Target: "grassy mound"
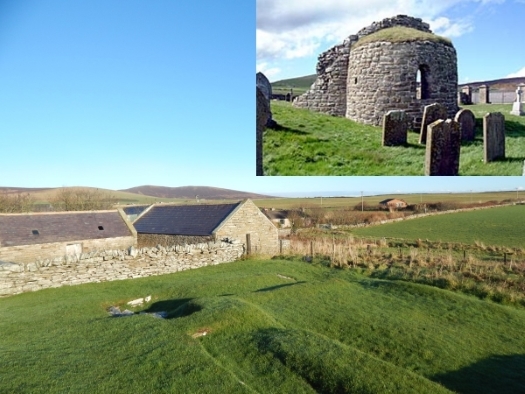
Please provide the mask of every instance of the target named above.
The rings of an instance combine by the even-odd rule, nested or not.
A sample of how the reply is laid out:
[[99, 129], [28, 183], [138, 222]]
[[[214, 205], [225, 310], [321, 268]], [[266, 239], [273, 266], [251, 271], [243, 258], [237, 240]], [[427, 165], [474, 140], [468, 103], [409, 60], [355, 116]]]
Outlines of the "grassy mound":
[[[0, 386], [3, 392], [37, 393], [80, 392], [112, 393], [119, 392], [145, 392], [314, 393], [446, 392], [450, 390], [468, 393], [524, 392], [525, 384], [522, 378], [525, 365], [523, 327], [525, 323], [525, 311], [422, 285], [373, 279], [347, 270], [338, 270], [291, 260], [253, 261], [238, 262], [156, 277], [51, 289], [0, 299], [0, 329], [2, 333]], [[151, 303], [137, 308], [136, 312], [167, 312], [169, 318], [161, 319], [147, 313], [124, 317], [110, 317], [106, 311], [109, 306], [128, 308], [127, 301], [152, 294]]]
[[393, 43], [419, 41], [428, 41], [445, 44], [449, 46], [453, 46], [451, 41], [449, 39], [430, 33], [411, 28], [399, 26], [383, 29], [362, 38], [352, 47], [355, 48], [375, 42], [389, 42]]

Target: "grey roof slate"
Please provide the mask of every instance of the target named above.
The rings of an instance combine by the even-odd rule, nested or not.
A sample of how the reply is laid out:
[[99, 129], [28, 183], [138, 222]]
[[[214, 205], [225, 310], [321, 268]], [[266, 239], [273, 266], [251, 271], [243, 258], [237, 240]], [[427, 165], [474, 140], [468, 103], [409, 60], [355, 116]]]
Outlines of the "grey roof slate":
[[111, 212], [86, 212], [64, 213], [44, 213], [17, 215], [0, 215], [0, 247], [26, 245], [46, 243], [109, 238], [133, 235], [118, 211]]
[[181, 205], [177, 206], [165, 205], [158, 205], [153, 207], [135, 222], [134, 225], [138, 233], [149, 234], [184, 235], [211, 235], [214, 229], [222, 223], [241, 203], [236, 203], [232, 204], [202, 205]]

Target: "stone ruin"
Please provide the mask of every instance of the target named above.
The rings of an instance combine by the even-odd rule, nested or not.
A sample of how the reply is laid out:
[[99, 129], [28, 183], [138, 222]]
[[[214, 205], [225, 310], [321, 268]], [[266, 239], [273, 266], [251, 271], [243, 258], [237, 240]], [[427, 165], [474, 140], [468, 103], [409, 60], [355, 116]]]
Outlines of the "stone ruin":
[[[417, 130], [420, 126], [424, 107], [435, 102], [439, 103], [445, 107], [449, 118], [453, 118], [458, 109], [457, 100], [457, 57], [455, 49], [449, 41], [432, 33], [428, 24], [419, 19], [403, 15], [399, 15], [373, 24], [348, 37], [342, 44], [333, 47], [319, 56], [316, 69], [317, 78], [309, 91], [295, 99], [294, 106], [300, 107], [336, 116], [344, 116], [355, 121], [378, 126], [382, 123], [384, 115], [391, 110], [404, 110], [411, 120], [411, 127]], [[416, 81], [419, 73], [420, 82]]]

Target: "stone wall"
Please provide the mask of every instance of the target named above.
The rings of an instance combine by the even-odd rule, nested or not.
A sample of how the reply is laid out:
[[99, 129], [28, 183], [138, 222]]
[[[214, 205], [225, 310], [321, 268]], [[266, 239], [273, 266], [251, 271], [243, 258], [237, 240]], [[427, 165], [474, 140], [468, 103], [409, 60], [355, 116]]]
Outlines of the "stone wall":
[[[453, 47], [443, 48], [444, 44], [431, 43], [427, 41], [411, 46], [417, 42], [398, 43], [395, 47], [390, 43], [377, 46], [373, 43], [355, 48], [355, 44], [362, 38], [383, 29], [398, 26], [406, 27], [432, 34], [428, 24], [419, 19], [403, 15], [399, 15], [392, 18], [388, 18], [361, 29], [357, 34], [349, 36], [342, 44], [334, 46], [319, 56], [316, 70], [317, 78], [310, 90], [293, 102], [295, 106], [337, 116], [345, 116], [357, 121], [370, 124], [380, 125], [384, 114], [389, 110], [404, 110], [413, 118], [416, 128], [424, 106], [434, 102], [439, 102], [446, 106], [452, 117], [457, 110], [457, 74], [456, 55]], [[434, 82], [429, 99], [416, 100], [416, 78], [418, 67], [424, 65], [429, 67]], [[411, 58], [404, 58], [408, 54]]]
[[222, 226], [213, 231], [217, 238], [221, 239], [225, 238], [236, 239], [246, 242], [246, 235], [250, 233], [251, 253], [273, 256], [278, 253], [278, 230], [275, 226], [261, 211], [251, 200], [247, 200], [224, 221]]
[[244, 246], [241, 242], [234, 240], [225, 242], [213, 242], [190, 245], [139, 249], [132, 247], [126, 249], [94, 251], [76, 256], [72, 255], [50, 259], [45, 259], [24, 263], [0, 262], [0, 296], [5, 296], [48, 288], [87, 283], [109, 281], [145, 277], [166, 274], [191, 269], [235, 261], [243, 256]]
[[[404, 110], [411, 120], [412, 128], [417, 129], [421, 120], [424, 107], [433, 103], [442, 104], [447, 110], [449, 118], [453, 118], [457, 110], [457, 81], [456, 52], [453, 47], [439, 42], [422, 41], [393, 43], [387, 42], [374, 42], [362, 45], [352, 50], [350, 56], [348, 75], [346, 117], [365, 124], [380, 125], [384, 114], [390, 110]], [[416, 76], [421, 66], [425, 66], [428, 85], [427, 98], [417, 99], [417, 87]]]
[[0, 247], [0, 261], [12, 261], [22, 263], [27, 263], [39, 260], [52, 259], [58, 256], [63, 256], [67, 254], [67, 245], [81, 244], [81, 253], [90, 253], [97, 250], [114, 249], [125, 249], [137, 245], [135, 237], [131, 235], [126, 237], [105, 238], [51, 243], [28, 245], [22, 245], [6, 247]]
[[215, 240], [215, 236], [195, 236], [177, 235], [155, 234], [137, 234], [137, 248], [152, 247], [156, 247], [160, 245], [164, 247], [178, 246], [188, 244], [194, 244], [207, 243]]

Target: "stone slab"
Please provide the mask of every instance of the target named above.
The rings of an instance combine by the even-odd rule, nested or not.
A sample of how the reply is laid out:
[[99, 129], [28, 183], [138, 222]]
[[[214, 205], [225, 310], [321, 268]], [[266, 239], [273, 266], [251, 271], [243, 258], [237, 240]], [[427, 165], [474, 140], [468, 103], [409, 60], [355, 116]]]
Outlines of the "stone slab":
[[425, 175], [438, 176], [454, 176], [459, 174], [459, 165], [461, 142], [461, 132], [459, 123], [450, 119], [444, 121], [440, 119], [434, 122], [428, 126], [428, 130], [425, 160]]
[[447, 109], [442, 105], [438, 103], [434, 103], [424, 107], [423, 117], [421, 125], [419, 143], [422, 144], [426, 144], [427, 136], [428, 125], [440, 119], [443, 120], [447, 119]]
[[488, 113], [484, 116], [483, 121], [484, 154], [484, 159], [485, 163], [505, 158], [505, 119], [504, 115], [498, 112], [493, 113]]

